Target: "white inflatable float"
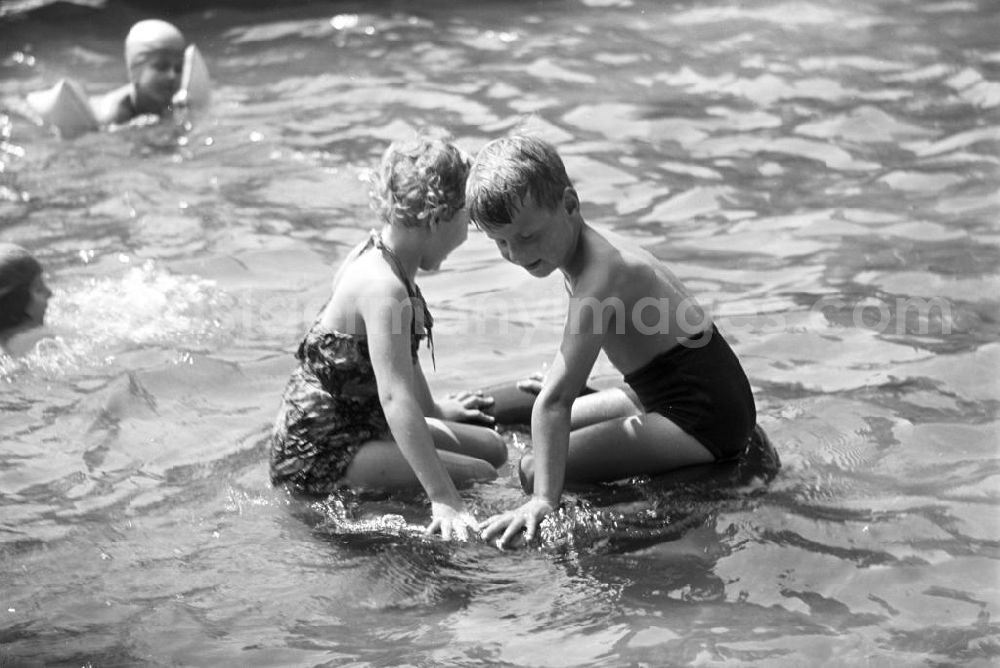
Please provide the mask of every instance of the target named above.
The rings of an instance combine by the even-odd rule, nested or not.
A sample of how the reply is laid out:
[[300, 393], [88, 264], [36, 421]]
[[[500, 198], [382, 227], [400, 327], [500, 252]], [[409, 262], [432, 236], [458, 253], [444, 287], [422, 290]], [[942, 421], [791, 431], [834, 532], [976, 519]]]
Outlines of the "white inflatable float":
[[[87, 96], [81, 86], [71, 79], [63, 79], [50, 88], [26, 94], [27, 105], [47, 124], [57, 129], [61, 137], [70, 138], [99, 129], [99, 124]], [[184, 64], [180, 88], [172, 100], [175, 106], [198, 110], [207, 107], [211, 99], [211, 82], [207, 67], [196, 45], [189, 45], [185, 50]]]
[[98, 129], [98, 123], [87, 97], [78, 83], [68, 79], [62, 79], [50, 89], [29, 93], [26, 97], [27, 104], [44, 122], [58, 129], [61, 136], [69, 138]]
[[175, 106], [183, 106], [193, 109], [200, 109], [208, 106], [211, 99], [211, 82], [208, 69], [197, 47], [192, 44], [185, 49], [181, 86], [173, 100]]

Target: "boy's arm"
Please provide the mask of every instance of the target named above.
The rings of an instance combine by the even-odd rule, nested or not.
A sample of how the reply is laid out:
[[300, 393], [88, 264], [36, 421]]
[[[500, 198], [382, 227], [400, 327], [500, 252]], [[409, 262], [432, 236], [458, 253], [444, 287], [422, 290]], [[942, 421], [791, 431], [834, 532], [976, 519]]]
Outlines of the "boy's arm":
[[571, 426], [572, 405], [585, 385], [601, 348], [603, 336], [591, 328], [584, 332], [572, 332], [569, 321], [561, 344], [534, 405], [531, 424], [532, 440], [535, 456], [534, 497], [545, 501], [554, 508], [558, 506], [563, 489]]
[[558, 506], [564, 485], [570, 433], [572, 404], [583, 388], [601, 349], [605, 334], [613, 326], [612, 309], [603, 307], [607, 300], [588, 295], [587, 297], [571, 297], [562, 342], [533, 407], [531, 426], [535, 463], [534, 487], [531, 499], [516, 510], [491, 517], [480, 525], [485, 539], [502, 532], [499, 545], [506, 546], [523, 527], [526, 532], [525, 537], [529, 540], [533, 537], [542, 518]]

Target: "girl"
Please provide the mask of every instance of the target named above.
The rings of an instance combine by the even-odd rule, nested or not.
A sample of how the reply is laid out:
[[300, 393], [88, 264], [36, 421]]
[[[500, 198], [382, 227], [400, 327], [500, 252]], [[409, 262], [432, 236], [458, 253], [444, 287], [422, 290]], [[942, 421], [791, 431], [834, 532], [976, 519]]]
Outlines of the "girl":
[[44, 322], [48, 301], [52, 294], [44, 280], [40, 263], [25, 249], [15, 244], [0, 243], [0, 349], [9, 354], [15, 356], [28, 353], [37, 341], [48, 335]]
[[456, 147], [440, 140], [425, 139], [393, 144], [385, 151], [371, 196], [382, 227], [349, 254], [333, 279], [331, 297], [301, 343], [296, 356], [300, 364], [289, 380], [273, 433], [271, 455], [271, 481], [304, 493], [327, 494], [340, 486], [362, 489], [396, 489], [421, 485], [432, 502], [432, 521], [426, 532], [463, 540], [478, 526], [456, 490], [456, 484], [494, 479], [508, 454], [499, 434], [485, 427], [458, 423], [454, 420], [490, 422], [480, 411], [489, 403], [478, 394], [466, 394], [440, 402], [433, 400], [416, 354], [421, 340], [425, 338], [433, 356], [432, 319], [414, 279], [418, 269], [434, 270], [467, 238], [468, 218], [464, 208], [464, 190], [470, 162]]
[[137, 22], [126, 36], [124, 51], [129, 83], [108, 93], [90, 100], [97, 121], [100, 125], [125, 124], [137, 116], [148, 114], [163, 115], [170, 112], [174, 97], [180, 88], [184, 63], [185, 37], [174, 25], [161, 20], [151, 19]]

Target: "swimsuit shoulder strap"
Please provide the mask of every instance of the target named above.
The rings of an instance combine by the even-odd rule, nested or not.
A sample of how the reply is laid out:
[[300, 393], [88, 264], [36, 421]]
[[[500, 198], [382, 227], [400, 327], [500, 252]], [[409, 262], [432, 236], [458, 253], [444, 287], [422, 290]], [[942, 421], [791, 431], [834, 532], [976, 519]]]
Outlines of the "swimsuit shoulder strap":
[[[389, 261], [390, 266], [403, 283], [414, 307], [422, 309], [423, 326], [432, 358], [432, 365], [436, 368], [432, 331], [433, 325], [433, 317], [430, 312], [426, 301], [423, 297], [419, 286], [408, 278], [403, 269], [402, 264], [395, 252], [385, 244], [378, 233], [373, 230], [364, 250], [372, 246], [378, 248]], [[412, 322], [414, 335], [417, 336], [415, 317]]]

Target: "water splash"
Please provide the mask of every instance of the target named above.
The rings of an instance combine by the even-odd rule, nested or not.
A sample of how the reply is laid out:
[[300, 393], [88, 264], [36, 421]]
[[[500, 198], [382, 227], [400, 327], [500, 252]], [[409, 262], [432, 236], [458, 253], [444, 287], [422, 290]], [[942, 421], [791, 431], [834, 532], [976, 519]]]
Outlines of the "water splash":
[[157, 267], [153, 261], [149, 260], [139, 266], [130, 268], [121, 277], [93, 278], [81, 289], [66, 292], [63, 298], [56, 300], [50, 317], [54, 326], [62, 325], [88, 335], [98, 347], [126, 343], [140, 345], [170, 343], [177, 347], [201, 347], [221, 334], [219, 311], [229, 305], [230, 299], [218, 290], [214, 282], [192, 276], [173, 275]]
[[362, 504], [348, 492], [341, 494], [335, 494], [322, 501], [312, 503], [309, 509], [321, 518], [314, 528], [316, 532], [328, 535], [397, 536], [424, 536], [424, 530], [421, 526], [409, 523], [401, 513], [381, 513], [363, 508]]
[[168, 273], [150, 260], [132, 267], [119, 276], [93, 277], [82, 284], [57, 291], [51, 302], [47, 323], [54, 335], [40, 341], [29, 354], [19, 358], [0, 356], [0, 380], [10, 380], [23, 373], [48, 377], [108, 364], [125, 351], [154, 347], [165, 347], [175, 351], [181, 357], [216, 346], [227, 340], [224, 315], [232, 309], [233, 298], [218, 289], [213, 281]]

